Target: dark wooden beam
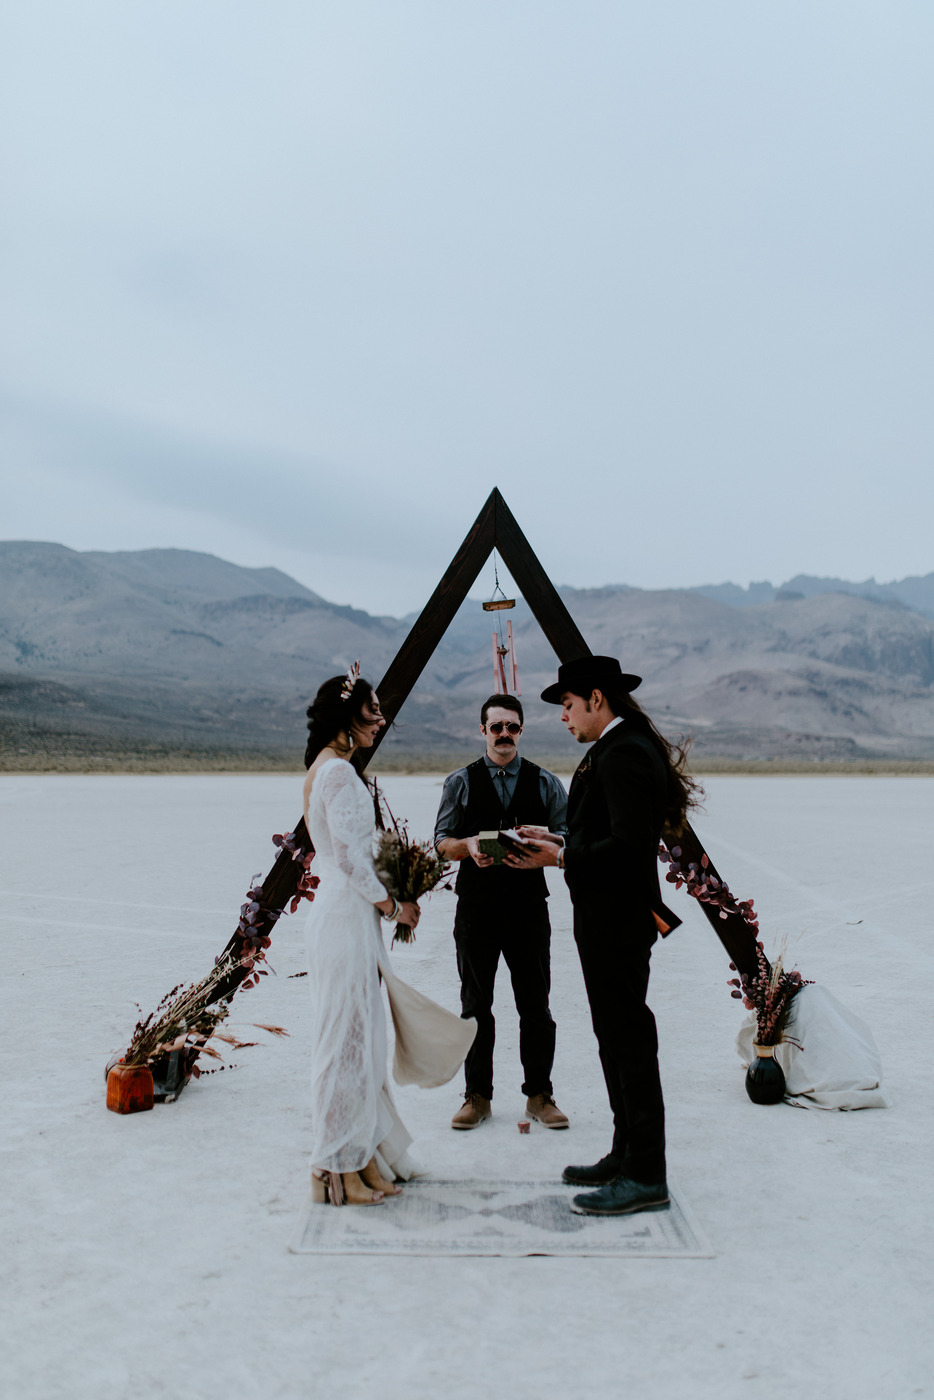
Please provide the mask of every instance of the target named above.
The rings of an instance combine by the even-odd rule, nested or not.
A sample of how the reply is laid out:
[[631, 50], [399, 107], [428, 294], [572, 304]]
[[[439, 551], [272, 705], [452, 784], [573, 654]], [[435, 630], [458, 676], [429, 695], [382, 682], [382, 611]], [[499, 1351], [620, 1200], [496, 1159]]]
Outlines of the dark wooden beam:
[[[301, 863], [293, 859], [291, 851], [281, 850], [262, 885], [263, 905], [270, 912], [263, 930], [269, 933], [296, 892], [302, 872]], [[246, 969], [237, 966], [220, 982], [211, 998], [212, 1003], [232, 994], [246, 977]], [[294, 835], [306, 851], [313, 849], [303, 816], [295, 824]], [[244, 941], [238, 932], [234, 932], [222, 953], [234, 952], [239, 958]]]
[[522, 596], [562, 664], [591, 654], [589, 647], [499, 491], [495, 489], [491, 497], [495, 505], [495, 543]]
[[[723, 945], [731, 961], [739, 971], [756, 975], [758, 970], [757, 957], [757, 935], [739, 914], [729, 913], [722, 919], [720, 909], [697, 901], [702, 911]], [[694, 862], [700, 868], [702, 858], [707, 852], [690, 824], [686, 825], [676, 844], [681, 850], [680, 864], [685, 867]], [[708, 855], [707, 873], [722, 881], [719, 873]]]
[[[416, 620], [397, 654], [377, 687], [382, 711], [390, 722], [396, 718], [495, 546], [496, 511], [499, 492], [494, 488], [431, 597]], [[388, 727], [381, 730], [373, 747], [355, 756], [355, 765], [361, 773], [371, 760], [387, 731]]]

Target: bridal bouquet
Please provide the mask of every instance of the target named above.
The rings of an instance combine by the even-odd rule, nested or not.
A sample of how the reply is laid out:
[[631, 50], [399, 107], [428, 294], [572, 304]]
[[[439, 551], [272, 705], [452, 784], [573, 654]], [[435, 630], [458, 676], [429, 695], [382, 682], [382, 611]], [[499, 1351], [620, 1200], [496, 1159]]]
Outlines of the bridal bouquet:
[[[388, 893], [398, 901], [416, 901], [436, 887], [447, 873], [449, 866], [437, 853], [430, 842], [417, 842], [410, 840], [406, 823], [396, 820], [384, 802], [392, 826], [380, 831], [374, 860], [377, 872]], [[392, 942], [407, 943], [414, 940], [414, 933], [410, 926], [397, 921]]]

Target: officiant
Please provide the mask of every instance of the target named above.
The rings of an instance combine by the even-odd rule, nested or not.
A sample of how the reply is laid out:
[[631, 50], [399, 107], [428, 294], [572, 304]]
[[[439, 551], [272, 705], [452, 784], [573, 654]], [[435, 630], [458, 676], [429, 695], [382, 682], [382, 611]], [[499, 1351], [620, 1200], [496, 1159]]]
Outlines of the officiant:
[[435, 846], [445, 860], [461, 862], [455, 885], [457, 902], [454, 931], [463, 1018], [475, 1017], [479, 1030], [465, 1062], [465, 1099], [450, 1125], [457, 1130], [473, 1129], [491, 1115], [493, 1094], [494, 984], [501, 955], [509, 969], [520, 1028], [520, 1055], [527, 1114], [549, 1128], [566, 1129], [569, 1120], [554, 1102], [552, 1080], [556, 1027], [549, 1008], [551, 931], [547, 903], [548, 891], [543, 871], [516, 871], [480, 850], [480, 833], [507, 830], [519, 824], [544, 826], [561, 837], [566, 833], [567, 793], [558, 777], [517, 754], [525, 720], [521, 703], [513, 694], [494, 694], [482, 704], [479, 727], [487, 745], [482, 757], [446, 778], [435, 827]]

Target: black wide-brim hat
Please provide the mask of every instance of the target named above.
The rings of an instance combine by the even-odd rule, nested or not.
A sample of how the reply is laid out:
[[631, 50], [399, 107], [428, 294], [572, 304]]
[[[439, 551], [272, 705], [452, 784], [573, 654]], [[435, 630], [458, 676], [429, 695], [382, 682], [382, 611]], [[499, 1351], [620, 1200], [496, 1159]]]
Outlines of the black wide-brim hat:
[[563, 694], [568, 693], [589, 697], [593, 690], [631, 692], [641, 684], [642, 677], [622, 672], [619, 661], [613, 657], [590, 655], [559, 665], [558, 682], [546, 688], [541, 694], [541, 699], [547, 703], [560, 704]]

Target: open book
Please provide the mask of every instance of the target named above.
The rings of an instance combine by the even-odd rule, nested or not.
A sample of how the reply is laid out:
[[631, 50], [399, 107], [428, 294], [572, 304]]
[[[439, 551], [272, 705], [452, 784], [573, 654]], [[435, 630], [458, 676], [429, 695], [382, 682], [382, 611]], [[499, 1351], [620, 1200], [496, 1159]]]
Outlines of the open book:
[[511, 829], [504, 831], [479, 831], [479, 848], [481, 853], [492, 856], [495, 864], [502, 864], [504, 856], [510, 851], [517, 851], [524, 848], [530, 851], [536, 851], [541, 849], [526, 838], [521, 837], [515, 829]]

